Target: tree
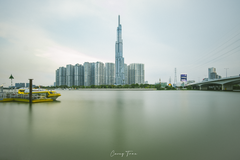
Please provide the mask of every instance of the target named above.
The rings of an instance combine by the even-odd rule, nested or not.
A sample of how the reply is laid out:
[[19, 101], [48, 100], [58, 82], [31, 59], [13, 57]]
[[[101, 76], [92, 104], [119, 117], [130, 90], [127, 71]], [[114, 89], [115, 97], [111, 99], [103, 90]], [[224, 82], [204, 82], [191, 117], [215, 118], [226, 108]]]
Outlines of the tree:
[[161, 84], [156, 84], [155, 87], [157, 90], [161, 90]]
[[192, 86], [187, 86], [187, 88], [186, 86], [187, 90], [192, 90]]

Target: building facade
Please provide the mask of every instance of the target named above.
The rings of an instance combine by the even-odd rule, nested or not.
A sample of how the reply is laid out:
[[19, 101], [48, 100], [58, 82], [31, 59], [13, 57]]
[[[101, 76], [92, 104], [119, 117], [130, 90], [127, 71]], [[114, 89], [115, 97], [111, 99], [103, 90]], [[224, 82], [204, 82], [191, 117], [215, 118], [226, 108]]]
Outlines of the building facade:
[[124, 70], [124, 63], [123, 52], [123, 48], [122, 31], [122, 27], [120, 23], [120, 16], [118, 16], [118, 20], [117, 35], [117, 40], [115, 46], [115, 84], [117, 85], [121, 85], [125, 84], [125, 82], [124, 77], [125, 79]]
[[84, 69], [83, 65], [79, 64], [76, 64], [74, 67], [74, 86], [83, 86], [84, 84]]
[[59, 69], [56, 70], [55, 82], [55, 86], [59, 86]]
[[100, 62], [96, 62], [95, 65], [94, 80], [94, 85], [103, 85], [104, 83], [104, 63]]
[[114, 85], [115, 81], [115, 64], [113, 63], [105, 63], [104, 76], [104, 84], [109, 85]]
[[221, 76], [218, 75], [216, 71], [216, 68], [212, 67], [210, 68], [208, 68], [208, 80], [219, 79], [221, 79]]
[[125, 83], [123, 84], [129, 84], [128, 79], [128, 68], [127, 64], [124, 64], [124, 79]]
[[95, 63], [93, 63], [85, 62], [84, 65], [84, 86], [90, 86], [95, 84]]
[[59, 86], [67, 85], [66, 84], [66, 68], [64, 67], [59, 67]]
[[20, 88], [25, 87], [25, 83], [15, 83], [15, 87], [18, 88]]
[[145, 80], [145, 77], [144, 64], [134, 63], [132, 65], [131, 63], [128, 67], [128, 80], [129, 84], [136, 84], [136, 83], [140, 84], [144, 84]]
[[74, 84], [74, 66], [70, 64], [66, 66], [66, 84], [68, 87], [72, 87]]
[[92, 76], [91, 72], [92, 74], [92, 67], [91, 63], [87, 62], [85, 62], [84, 65], [84, 86], [90, 86], [91, 84], [91, 77], [92, 79], [91, 75]]

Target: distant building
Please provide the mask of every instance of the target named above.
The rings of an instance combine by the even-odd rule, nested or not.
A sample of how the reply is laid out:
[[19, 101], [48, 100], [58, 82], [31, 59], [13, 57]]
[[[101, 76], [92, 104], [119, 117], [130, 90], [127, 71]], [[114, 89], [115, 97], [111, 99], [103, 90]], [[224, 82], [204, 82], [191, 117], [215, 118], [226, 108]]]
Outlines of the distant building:
[[118, 16], [118, 20], [117, 35], [117, 40], [115, 46], [115, 81], [116, 85], [121, 85], [125, 84], [125, 80], [124, 67], [123, 48], [122, 31], [122, 27], [120, 23], [120, 16]]
[[66, 84], [68, 87], [72, 87], [74, 84], [74, 66], [70, 64], [66, 66]]
[[83, 86], [84, 84], [84, 69], [83, 65], [79, 64], [76, 64], [74, 67], [74, 86]]
[[66, 68], [64, 67], [59, 67], [59, 86], [67, 85], [66, 84]]
[[25, 87], [25, 83], [15, 83], [15, 87], [18, 88], [20, 88]]
[[104, 76], [104, 84], [109, 85], [113, 85], [115, 82], [115, 64], [113, 63], [105, 63]]
[[94, 75], [95, 79], [94, 81], [94, 85], [103, 85], [104, 83], [104, 63], [100, 62], [96, 62], [95, 65], [95, 71]]
[[93, 63], [85, 62], [84, 65], [84, 86], [90, 86], [95, 84], [95, 63]]
[[55, 82], [55, 86], [59, 86], [59, 69], [57, 69], [56, 72]]
[[144, 64], [134, 63], [133, 63], [129, 65], [128, 68], [128, 80], [129, 84], [136, 84], [136, 83], [140, 84], [144, 84], [145, 80], [144, 69]]
[[194, 83], [195, 83], [195, 80], [189, 80], [188, 79], [187, 84]]
[[208, 78], [204, 78], [203, 81], [203, 82], [208, 81]]
[[90, 85], [95, 85], [95, 67], [96, 63], [92, 62], [91, 65], [91, 81]]
[[[26, 83], [26, 87], [28, 88], [29, 87], [29, 83]], [[36, 86], [32, 84], [32, 88], [34, 88]]]
[[168, 85], [167, 82], [161, 82], [161, 88], [164, 88]]
[[127, 64], [124, 64], [124, 84], [129, 84], [128, 79], [129, 81], [128, 76], [128, 68]]
[[208, 68], [208, 80], [219, 79], [221, 79], [221, 76], [217, 75], [216, 68], [212, 67], [210, 68]]

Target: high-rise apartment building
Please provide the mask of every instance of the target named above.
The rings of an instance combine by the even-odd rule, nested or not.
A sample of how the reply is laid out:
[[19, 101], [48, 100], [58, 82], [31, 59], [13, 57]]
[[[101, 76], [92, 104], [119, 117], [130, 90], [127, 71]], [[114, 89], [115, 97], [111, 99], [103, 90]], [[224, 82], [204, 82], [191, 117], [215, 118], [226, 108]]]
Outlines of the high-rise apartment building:
[[55, 82], [55, 86], [59, 86], [59, 69], [57, 69], [56, 72]]
[[103, 85], [104, 83], [104, 63], [100, 62], [96, 62], [95, 65], [95, 71], [94, 76], [95, 78], [94, 85]]
[[208, 68], [208, 80], [219, 79], [222, 77], [218, 75], [217, 76], [216, 69], [217, 68], [212, 67], [210, 68]]
[[117, 40], [115, 46], [115, 81], [116, 85], [121, 85], [125, 84], [125, 82], [124, 77], [125, 79], [124, 72], [124, 63], [123, 52], [123, 48], [122, 31], [122, 27], [120, 23], [120, 16], [118, 16], [118, 20], [117, 35]]
[[70, 64], [66, 66], [66, 84], [69, 88], [70, 87], [74, 85], [74, 66]]
[[95, 63], [93, 63], [85, 62], [84, 65], [84, 86], [90, 86], [95, 84]]
[[136, 84], [136, 83], [140, 84], [144, 84], [145, 80], [145, 77], [144, 64], [134, 63], [132, 65], [131, 63], [128, 67], [128, 80], [129, 84]]
[[124, 76], [125, 84], [129, 84], [128, 79], [128, 68], [127, 64], [124, 64]]
[[83, 86], [84, 84], [84, 69], [83, 65], [79, 64], [76, 64], [74, 67], [74, 85], [77, 86]]
[[[215, 79], [215, 78], [213, 78], [213, 76], [211, 76], [211, 73], [215, 73], [216, 74], [216, 68], [212, 67], [211, 68], [208, 68], [208, 79]], [[213, 74], [212, 74], [213, 75]]]
[[66, 85], [66, 68], [64, 67], [59, 67], [59, 86]]
[[88, 62], [85, 62], [84, 65], [84, 86], [90, 86], [91, 84], [91, 79], [92, 73], [91, 75], [92, 69], [92, 64]]
[[91, 65], [91, 80], [90, 85], [95, 85], [95, 67], [96, 63], [92, 62]]
[[115, 73], [114, 75], [115, 71], [115, 64], [113, 63], [105, 63], [104, 76], [104, 84], [109, 85], [113, 85], [115, 82]]

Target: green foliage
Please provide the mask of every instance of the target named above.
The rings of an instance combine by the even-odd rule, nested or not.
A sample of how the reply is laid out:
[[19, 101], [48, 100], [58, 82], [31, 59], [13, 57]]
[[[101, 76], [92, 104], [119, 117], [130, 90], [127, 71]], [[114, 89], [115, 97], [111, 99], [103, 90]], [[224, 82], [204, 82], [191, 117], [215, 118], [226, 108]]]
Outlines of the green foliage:
[[187, 90], [192, 90], [192, 86], [187, 86], [187, 88], [186, 86]]
[[165, 86], [166, 90], [176, 90], [176, 88], [171, 86], [166, 86], [166, 88]]
[[233, 85], [233, 89], [240, 89], [240, 85]]
[[[99, 85], [83, 86], [72, 86], [70, 87], [66, 85], [58, 86], [52, 88], [75, 88], [73, 89], [77, 88], [75, 89], [84, 88], [156, 88], [158, 90], [164, 90], [164, 88], [161, 88], [161, 84], [155, 84], [157, 85], [149, 84], [141, 84], [135, 83], [137, 84], [133, 84], [117, 85]], [[172, 87], [171, 87], [170, 89], [176, 89]], [[52, 87], [48, 87], [46, 88], [50, 88]], [[45, 87], [40, 87], [43, 88]]]
[[161, 84], [156, 84], [155, 87], [157, 90], [161, 90]]

